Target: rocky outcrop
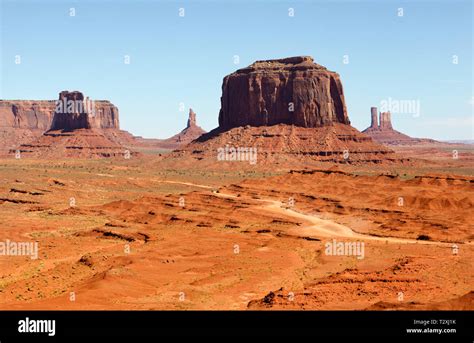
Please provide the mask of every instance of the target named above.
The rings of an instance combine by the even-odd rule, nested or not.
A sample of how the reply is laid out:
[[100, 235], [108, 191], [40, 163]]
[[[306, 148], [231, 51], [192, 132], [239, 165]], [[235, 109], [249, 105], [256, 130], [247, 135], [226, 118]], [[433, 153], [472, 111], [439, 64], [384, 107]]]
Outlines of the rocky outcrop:
[[118, 109], [108, 101], [103, 101], [97, 102], [86, 97], [81, 92], [75, 91], [71, 92], [67, 91], [62, 91], [59, 95], [50, 130], [57, 130], [72, 131], [78, 129], [119, 129]]
[[371, 123], [370, 128], [374, 129], [378, 128], [378, 120], [377, 115], [378, 117], [377, 108], [378, 107], [371, 107]]
[[52, 120], [55, 108], [55, 101], [42, 100], [38, 101], [8, 100], [0, 100], [0, 156], [8, 155], [9, 151], [22, 144], [27, 143], [41, 136], [45, 130], [49, 128]]
[[0, 155], [14, 153], [18, 151], [24, 156], [43, 157], [103, 157], [122, 156], [126, 150], [116, 136], [127, 136], [119, 130], [119, 113], [117, 107], [108, 101], [102, 100], [91, 100], [80, 92], [63, 91], [59, 95], [59, 100], [0, 100]]
[[351, 126], [346, 109], [342, 85], [338, 74], [314, 63], [312, 57], [294, 57], [275, 60], [259, 61], [224, 78], [221, 101], [222, 106], [219, 115], [219, 127], [167, 155], [165, 159], [170, 166], [188, 168], [199, 164], [206, 167], [219, 169], [223, 167], [235, 168], [235, 163], [226, 161], [243, 161], [248, 157], [250, 163], [240, 163], [238, 168], [260, 168], [269, 170], [291, 168], [297, 165], [312, 166], [323, 162], [349, 164], [374, 163], [392, 163], [409, 162], [402, 159], [391, 150], [377, 143]]
[[[119, 129], [119, 115], [117, 107], [108, 101], [104, 100], [91, 100], [78, 91], [72, 92], [64, 91], [59, 94], [59, 100], [0, 100], [0, 128], [8, 128], [38, 130], [43, 131], [61, 129], [92, 128], [99, 128], [104, 129], [108, 128]], [[84, 111], [89, 110], [89, 115], [87, 118]], [[52, 126], [54, 120], [54, 126]]]
[[32, 141], [21, 145], [14, 150], [10, 151], [11, 154], [19, 152], [22, 158], [62, 159], [65, 158], [109, 158], [113, 157], [122, 158], [128, 158], [137, 154], [123, 144], [115, 138], [115, 134], [121, 131], [113, 129], [76, 129], [72, 131], [49, 131]]
[[186, 128], [177, 134], [167, 139], [160, 141], [159, 146], [165, 149], [175, 149], [185, 145], [191, 142], [207, 132], [197, 125], [196, 114], [190, 107], [189, 112], [188, 119]]
[[377, 124], [377, 107], [371, 107], [371, 125], [366, 129], [361, 132], [371, 137], [375, 141], [382, 144], [387, 145], [413, 144], [426, 143], [433, 143], [437, 141], [429, 139], [417, 138], [413, 138], [398, 131], [393, 129], [390, 112], [381, 112], [379, 115], [379, 124]]
[[335, 123], [350, 124], [347, 113], [344, 97], [342, 84], [338, 74], [328, 70], [324, 67], [313, 62], [313, 58], [306, 56], [300, 56], [281, 59], [258, 61], [246, 68], [238, 70], [224, 78], [222, 87], [221, 108], [219, 115], [219, 127], [225, 130], [235, 127], [248, 125], [253, 126], [267, 126], [279, 124], [290, 124], [307, 128], [326, 126]]
[[393, 129], [391, 121], [391, 113], [389, 112], [381, 112], [380, 115], [380, 129], [385, 130], [391, 130]]
[[[166, 157], [170, 168], [194, 168], [198, 165], [214, 169], [228, 168], [272, 170], [294, 168], [298, 166], [313, 167], [322, 162], [348, 164], [377, 163], [397, 163], [404, 162], [391, 150], [375, 142], [349, 125], [334, 123], [333, 125], [316, 128], [304, 128], [291, 125], [280, 124], [264, 127], [245, 126], [223, 131], [216, 129], [204, 135], [187, 145], [175, 150]], [[249, 157], [248, 162], [244, 157], [239, 163], [233, 162], [226, 162], [219, 158], [219, 153], [222, 149], [231, 151], [241, 149], [248, 150], [252, 148], [255, 152], [255, 164]]]
[[[36, 132], [31, 139], [16, 142], [16, 147], [8, 149], [10, 154], [20, 154], [22, 158], [84, 158], [123, 157], [136, 154], [128, 149], [118, 137], [126, 136], [119, 128], [118, 109], [108, 101], [92, 101], [82, 93], [77, 91], [64, 91], [60, 93], [58, 101], [47, 101], [48, 106], [42, 107], [44, 121], [40, 125], [29, 125], [27, 129], [7, 128], [14, 131], [27, 130]], [[23, 102], [24, 107], [30, 106], [28, 101]], [[37, 108], [32, 105], [28, 113]], [[19, 135], [10, 133], [8, 137], [14, 137]], [[36, 129], [38, 126], [42, 130]]]
[[197, 126], [196, 121], [196, 114], [190, 107], [189, 114], [189, 115], [186, 128], [191, 128], [189, 127]]

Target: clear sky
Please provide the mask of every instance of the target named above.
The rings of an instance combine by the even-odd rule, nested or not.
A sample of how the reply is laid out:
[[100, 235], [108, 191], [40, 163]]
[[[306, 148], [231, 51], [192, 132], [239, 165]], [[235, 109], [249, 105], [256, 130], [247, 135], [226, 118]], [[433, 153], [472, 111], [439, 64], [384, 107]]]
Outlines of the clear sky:
[[[139, 1], [20, 1], [1, 0], [1, 40], [0, 99], [56, 99], [60, 90], [79, 90], [93, 99], [109, 99], [120, 109], [121, 127], [139, 136], [167, 138], [185, 127], [189, 106], [197, 113], [198, 124], [208, 131], [217, 126], [222, 80], [224, 76], [257, 60], [303, 55], [313, 56], [316, 62], [341, 75], [350, 120], [361, 131], [370, 124], [370, 108], [391, 99], [393, 104], [419, 104], [419, 114], [407, 109], [391, 115], [394, 128], [412, 136], [440, 139], [474, 139], [473, 116], [473, 0], [419, 1]], [[126, 54], [130, 57], [130, 64], [124, 63]], [[180, 111], [180, 103], [184, 103], [186, 111]], [[16, 65], [18, 54], [22, 62]], [[76, 16], [70, 16], [72, 7]]]

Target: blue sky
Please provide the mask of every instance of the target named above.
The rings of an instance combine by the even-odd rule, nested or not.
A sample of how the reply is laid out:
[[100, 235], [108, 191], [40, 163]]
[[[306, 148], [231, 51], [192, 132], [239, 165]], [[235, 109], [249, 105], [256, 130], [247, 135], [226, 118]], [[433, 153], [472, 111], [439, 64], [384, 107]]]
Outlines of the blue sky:
[[[313, 56], [316, 62], [341, 75], [350, 119], [355, 127], [362, 130], [370, 124], [370, 106], [380, 106], [383, 100], [402, 101], [416, 101], [420, 106], [419, 115], [411, 113], [392, 113], [392, 121], [395, 128], [412, 136], [442, 139], [474, 139], [473, 116], [473, 9], [472, 1], [170, 1], [15, 1], [1, 0], [1, 67], [0, 99], [56, 99], [60, 90], [80, 90], [93, 99], [108, 99], [119, 107], [122, 128], [140, 136], [166, 138], [185, 127], [188, 107], [192, 107], [198, 116], [198, 123], [208, 131], [217, 126], [222, 80], [224, 76], [257, 60], [303, 55]], [[15, 64], [15, 55], [21, 55], [21, 64]], [[130, 56], [130, 64], [124, 64], [125, 55]], [[289, 16], [289, 8], [294, 8], [294, 17]], [[239, 55], [239, 64], [234, 63], [234, 55]], [[184, 103], [186, 110], [180, 112], [180, 103]], [[75, 16], [70, 16], [70, 8], [75, 8]], [[184, 17], [180, 16], [179, 8], [184, 8]]]

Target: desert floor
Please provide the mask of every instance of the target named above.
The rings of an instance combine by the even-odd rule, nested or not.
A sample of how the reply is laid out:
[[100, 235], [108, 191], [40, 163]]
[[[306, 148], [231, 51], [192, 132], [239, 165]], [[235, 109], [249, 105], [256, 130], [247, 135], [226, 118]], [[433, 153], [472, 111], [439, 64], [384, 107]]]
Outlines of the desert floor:
[[[34, 260], [27, 256], [0, 256], [0, 309], [153, 309], [157, 310], [202, 309], [322, 309], [474, 309], [474, 227], [474, 173], [472, 151], [464, 151], [461, 160], [451, 160], [449, 149], [435, 154], [426, 149], [404, 147], [397, 151], [412, 156], [417, 153], [425, 162], [403, 167], [324, 165], [320, 167], [296, 171], [263, 169], [239, 171], [237, 166], [217, 166], [212, 170], [195, 168], [179, 169], [162, 162], [161, 157], [149, 155], [124, 160], [51, 160], [5, 158], [0, 160], [0, 241], [38, 242], [39, 258]], [[346, 243], [355, 242], [364, 243], [364, 257], [326, 254], [326, 243], [335, 241]]]

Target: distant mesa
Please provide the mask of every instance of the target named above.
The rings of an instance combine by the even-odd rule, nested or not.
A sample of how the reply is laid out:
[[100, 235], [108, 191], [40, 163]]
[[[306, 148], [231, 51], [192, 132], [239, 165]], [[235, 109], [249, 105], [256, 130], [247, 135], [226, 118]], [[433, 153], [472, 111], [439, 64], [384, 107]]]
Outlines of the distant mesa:
[[71, 92], [67, 91], [60, 92], [50, 129], [52, 131], [57, 130], [72, 131], [76, 129], [119, 129], [118, 109], [108, 101], [98, 101], [90, 100], [89, 97], [84, 97], [83, 93], [76, 91]]
[[312, 57], [306, 56], [299, 56], [281, 59], [258, 61], [225, 77], [222, 86], [221, 109], [219, 115], [219, 128], [226, 129], [247, 125], [254, 126], [269, 126], [279, 124], [285, 124], [308, 128], [327, 126], [334, 123], [350, 124], [345, 103], [342, 84], [339, 75], [314, 62]]
[[399, 157], [391, 150], [377, 143], [351, 126], [346, 107], [342, 83], [338, 74], [314, 62], [312, 57], [305, 56], [259, 61], [224, 77], [222, 87], [221, 108], [219, 114], [219, 127], [201, 136], [186, 146], [175, 151], [166, 158], [171, 162], [193, 165], [197, 160], [216, 164], [217, 149], [248, 148], [257, 148], [258, 162], [272, 168], [277, 164], [289, 166], [311, 162], [362, 163], [400, 162]]
[[[68, 157], [87, 158], [96, 158], [120, 156], [124, 156], [127, 150], [117, 138], [117, 134], [123, 135], [119, 129], [118, 109], [108, 101], [94, 101], [77, 91], [61, 91], [57, 101], [49, 101], [37, 102], [33, 101], [17, 102], [11, 103], [11, 110], [15, 119], [14, 121], [27, 129], [35, 130], [35, 136], [40, 128], [49, 127], [46, 131], [30, 140], [22, 143], [14, 149], [10, 149], [10, 153], [19, 151], [22, 156], [26, 156], [42, 158], [64, 158]], [[31, 120], [33, 115], [42, 119], [41, 123]], [[2, 115], [8, 118], [9, 114], [7, 109]], [[18, 107], [22, 108], [24, 112], [15, 112]], [[23, 124], [26, 117], [28, 124]], [[38, 103], [44, 106], [38, 108]]]
[[134, 136], [128, 132], [120, 129], [118, 108], [108, 100], [91, 100], [80, 91], [63, 91], [59, 93], [58, 100], [0, 100], [0, 155], [10, 155], [19, 150], [22, 155], [40, 157], [49, 156], [54, 158], [69, 157], [105, 157], [122, 156], [125, 151], [147, 151], [154, 152], [162, 150], [172, 150], [187, 144], [202, 135], [205, 131], [197, 125], [196, 113], [190, 108], [187, 125], [181, 132], [167, 139], [150, 139]]
[[[118, 113], [118, 109], [108, 101], [104, 100], [91, 101], [80, 92], [75, 91], [73, 92], [64, 91], [59, 94], [59, 100], [0, 100], [0, 128], [14, 128], [36, 130], [41, 130], [43, 132], [47, 130], [86, 128], [112, 128], [119, 129]], [[88, 117], [84, 115], [88, 103], [94, 117]], [[53, 118], [55, 113], [62, 114]], [[81, 110], [81, 105], [85, 105]]]
[[437, 141], [429, 139], [413, 138], [394, 129], [393, 128], [391, 120], [391, 112], [380, 112], [378, 115], [378, 111], [377, 107], [371, 107], [371, 125], [366, 129], [361, 132], [371, 137], [375, 141], [385, 145], [401, 145], [406, 144], [429, 143], [433, 143]]

